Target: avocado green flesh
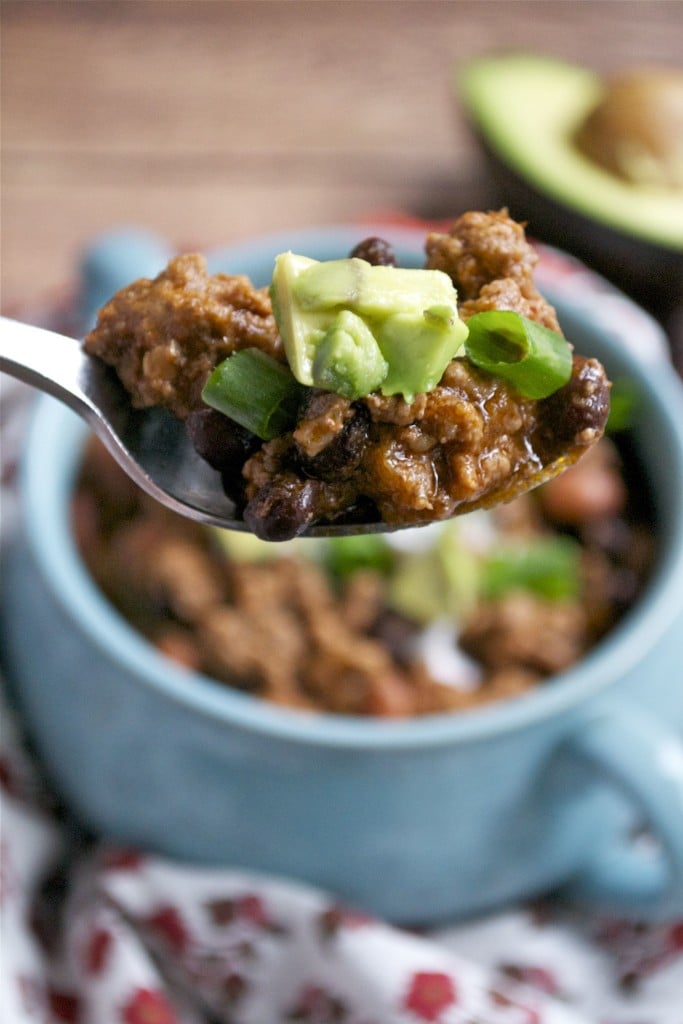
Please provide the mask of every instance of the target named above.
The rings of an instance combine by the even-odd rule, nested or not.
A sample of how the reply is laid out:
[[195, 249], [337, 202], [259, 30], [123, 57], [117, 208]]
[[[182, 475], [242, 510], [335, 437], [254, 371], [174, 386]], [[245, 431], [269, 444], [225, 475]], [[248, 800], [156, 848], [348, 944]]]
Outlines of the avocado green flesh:
[[460, 331], [444, 328], [437, 322], [430, 322], [424, 318], [420, 321], [406, 313], [399, 313], [385, 319], [378, 339], [380, 348], [388, 364], [388, 372], [379, 389], [387, 396], [402, 393], [408, 402], [412, 402], [417, 394], [429, 393], [439, 382], [447, 365], [464, 344], [468, 329], [460, 320], [455, 321]]
[[388, 366], [372, 333], [363, 320], [349, 310], [342, 310], [325, 334], [318, 345], [312, 368], [312, 379], [318, 387], [335, 392], [352, 400], [362, 397], [377, 389], [387, 376]]
[[403, 394], [407, 401], [437, 386], [448, 363], [463, 346], [468, 329], [458, 316], [457, 296], [450, 278], [443, 271], [375, 266], [355, 258], [318, 262], [289, 252], [277, 255], [271, 289], [274, 314], [292, 373], [301, 384], [331, 390], [354, 400], [378, 390], [385, 395]]
[[380, 318], [400, 312], [421, 316], [423, 309], [456, 299], [451, 286], [441, 271], [398, 268], [391, 266], [373, 266], [357, 257], [315, 263], [299, 271], [293, 285], [295, 301], [302, 310], [325, 310], [337, 308], [349, 308], [365, 318]]
[[290, 253], [277, 257], [271, 285], [271, 294], [274, 315], [282, 338], [290, 368], [294, 376], [301, 383], [310, 387], [313, 383], [313, 364], [316, 353], [316, 341], [322, 337], [329, 323], [329, 318], [315, 311], [307, 312], [300, 309], [294, 301], [294, 283], [298, 274], [316, 262], [311, 259]]
[[575, 131], [603, 93], [600, 79], [589, 70], [548, 58], [524, 55], [480, 59], [469, 64], [455, 82], [459, 97], [488, 146], [505, 165], [540, 191], [589, 218], [631, 235], [683, 252], [683, 193], [628, 183], [607, 172], [584, 156], [573, 142]]

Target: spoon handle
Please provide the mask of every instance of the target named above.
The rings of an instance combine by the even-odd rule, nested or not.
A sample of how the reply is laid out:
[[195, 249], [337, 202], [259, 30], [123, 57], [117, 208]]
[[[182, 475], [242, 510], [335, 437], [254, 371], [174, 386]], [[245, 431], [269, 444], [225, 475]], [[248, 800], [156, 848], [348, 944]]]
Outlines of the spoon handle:
[[54, 332], [5, 317], [0, 317], [0, 370], [62, 401], [82, 416], [91, 417], [94, 412], [92, 403], [87, 393], [87, 383], [90, 358], [84, 353], [78, 340]]

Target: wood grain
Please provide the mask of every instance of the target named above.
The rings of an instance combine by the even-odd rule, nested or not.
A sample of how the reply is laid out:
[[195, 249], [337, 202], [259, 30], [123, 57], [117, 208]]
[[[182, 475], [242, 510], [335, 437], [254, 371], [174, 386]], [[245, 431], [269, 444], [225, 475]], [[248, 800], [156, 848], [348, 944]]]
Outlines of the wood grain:
[[126, 222], [148, 226], [180, 245], [204, 247], [276, 228], [354, 219], [376, 210], [396, 209], [421, 216], [450, 216], [471, 205], [485, 205], [490, 190], [478, 153], [453, 96], [452, 82], [461, 63], [472, 55], [504, 49], [532, 48], [608, 71], [634, 63], [679, 63], [683, 5], [677, 0], [574, 2], [386, 0], [150, 0], [135, 2], [4, 0], [2, 7], [2, 305], [5, 310], [27, 305], [73, 280], [83, 246], [96, 233]]

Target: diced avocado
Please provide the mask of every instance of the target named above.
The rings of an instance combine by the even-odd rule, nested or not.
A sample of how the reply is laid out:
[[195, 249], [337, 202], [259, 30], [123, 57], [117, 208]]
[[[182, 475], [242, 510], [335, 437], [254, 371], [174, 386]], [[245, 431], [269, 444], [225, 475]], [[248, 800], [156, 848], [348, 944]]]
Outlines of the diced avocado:
[[292, 373], [301, 383], [334, 391], [351, 398], [361, 397], [379, 389], [386, 395], [402, 393], [408, 400], [436, 386], [449, 362], [463, 346], [468, 329], [458, 316], [456, 292], [449, 277], [441, 271], [374, 266], [358, 258], [319, 262], [289, 252], [277, 256], [271, 290], [274, 312]]
[[300, 383], [309, 386], [313, 385], [312, 367], [318, 341], [322, 338], [329, 324], [329, 317], [316, 311], [308, 312], [300, 308], [294, 294], [294, 285], [297, 277], [302, 271], [317, 261], [288, 252], [277, 256], [270, 290], [274, 315], [284, 346], [290, 368], [293, 374]]
[[432, 544], [423, 550], [408, 550], [397, 552], [397, 561], [389, 585], [389, 601], [393, 608], [418, 622], [429, 623], [445, 617], [457, 620], [469, 612], [476, 599], [478, 587], [481, 557], [461, 537], [459, 526], [455, 521], [442, 524], [432, 536]]
[[299, 273], [294, 284], [295, 299], [302, 309], [315, 310], [347, 308], [366, 318], [381, 319], [392, 314], [402, 312], [420, 315], [426, 308], [442, 304], [454, 308], [457, 298], [450, 278], [439, 270], [398, 268], [393, 266], [374, 266], [359, 257], [314, 263]]
[[356, 308], [358, 297], [364, 285], [364, 269], [370, 266], [367, 262], [358, 258], [350, 258], [322, 262], [310, 260], [306, 267], [298, 268], [292, 287], [294, 299], [300, 309], [317, 311], [344, 308]]
[[384, 320], [378, 333], [378, 339], [381, 350], [389, 366], [388, 374], [380, 386], [383, 395], [403, 394], [407, 401], [412, 401], [415, 395], [431, 391], [439, 382], [447, 365], [461, 348], [467, 336], [467, 326], [457, 317], [457, 311], [453, 309], [449, 318], [444, 317], [442, 307], [438, 307], [440, 315], [435, 315], [433, 307], [422, 311], [419, 317], [413, 313], [399, 313], [388, 317]]
[[389, 603], [393, 609], [417, 622], [426, 624], [443, 617], [453, 610], [449, 606], [449, 592], [440, 564], [433, 551], [413, 553], [409, 552], [401, 553], [397, 569], [390, 583], [388, 597]]
[[341, 310], [318, 344], [312, 371], [313, 380], [317, 387], [332, 391], [352, 400], [362, 397], [377, 389], [386, 378], [389, 367], [372, 332], [362, 318], [348, 310]]

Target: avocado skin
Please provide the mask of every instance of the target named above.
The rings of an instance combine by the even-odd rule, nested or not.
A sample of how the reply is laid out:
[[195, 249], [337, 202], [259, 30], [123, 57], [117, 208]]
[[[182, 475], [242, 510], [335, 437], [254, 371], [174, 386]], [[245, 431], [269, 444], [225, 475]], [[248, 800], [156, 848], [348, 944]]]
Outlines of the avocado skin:
[[618, 231], [588, 217], [541, 192], [509, 167], [474, 122], [470, 122], [471, 129], [485, 157], [498, 193], [492, 200], [494, 205], [506, 205], [514, 219], [526, 221], [529, 234], [538, 240], [568, 251], [599, 273], [665, 323], [683, 302], [683, 253]]

